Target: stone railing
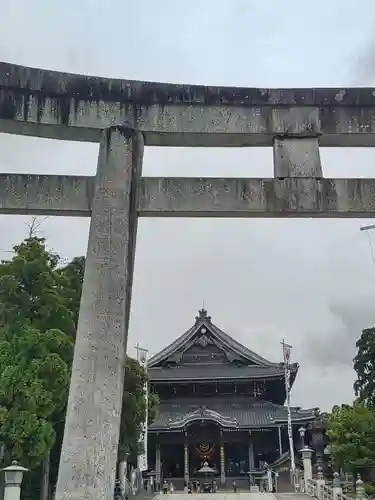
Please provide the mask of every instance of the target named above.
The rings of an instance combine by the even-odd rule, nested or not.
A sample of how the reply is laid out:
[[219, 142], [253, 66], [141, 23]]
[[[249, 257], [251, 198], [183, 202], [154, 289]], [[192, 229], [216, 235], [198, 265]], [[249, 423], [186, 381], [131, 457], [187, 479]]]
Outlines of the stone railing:
[[359, 475], [357, 477], [355, 492], [355, 496], [350, 496], [343, 493], [342, 484], [338, 473], [334, 473], [332, 485], [325, 484], [325, 480], [321, 472], [318, 472], [318, 477], [315, 479], [307, 478], [307, 480], [301, 482], [306, 484], [305, 492], [301, 487], [301, 491], [303, 491], [315, 499], [320, 500], [353, 500], [353, 497], [357, 500], [366, 500], [366, 496], [364, 486], [364, 484]]

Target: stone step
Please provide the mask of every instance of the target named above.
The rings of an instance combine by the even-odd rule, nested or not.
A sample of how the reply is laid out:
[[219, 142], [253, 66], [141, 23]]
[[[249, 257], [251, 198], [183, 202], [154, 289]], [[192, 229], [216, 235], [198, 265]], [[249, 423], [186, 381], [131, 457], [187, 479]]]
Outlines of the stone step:
[[[251, 493], [248, 491], [246, 492], [238, 492], [236, 493], [230, 492], [204, 493], [195, 493], [191, 494], [175, 492], [172, 494], [162, 495], [164, 494], [158, 494], [153, 500], [166, 500], [166, 497], [170, 497], [169, 500], [213, 500], [244, 500], [247, 498], [251, 498], [251, 500], [275, 500], [274, 494], [270, 493]], [[283, 497], [283, 498], [279, 500], [290, 500]], [[301, 500], [296, 498], [293, 500]], [[304, 497], [303, 500], [307, 500]]]
[[277, 500], [306, 500], [312, 497], [309, 497], [309, 495], [302, 493], [298, 493], [289, 492], [285, 493], [275, 493], [273, 497]]

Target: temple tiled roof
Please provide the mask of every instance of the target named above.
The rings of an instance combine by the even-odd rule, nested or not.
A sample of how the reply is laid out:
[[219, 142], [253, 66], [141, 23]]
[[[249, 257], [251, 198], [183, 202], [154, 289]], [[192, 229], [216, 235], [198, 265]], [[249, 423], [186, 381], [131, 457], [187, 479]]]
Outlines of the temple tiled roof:
[[195, 324], [173, 342], [161, 351], [150, 358], [148, 364], [149, 368], [159, 364], [181, 348], [191, 340], [204, 325], [215, 338], [227, 348], [231, 349], [241, 355], [243, 359], [258, 365], [269, 366], [279, 365], [279, 363], [274, 363], [259, 355], [242, 345], [211, 322], [211, 318], [205, 309], [199, 310], [199, 315], [196, 317]]
[[[148, 362], [148, 369], [151, 380], [168, 381], [175, 379], [190, 380], [200, 380], [240, 378], [258, 378], [277, 377], [283, 374], [283, 363], [270, 361], [241, 344], [219, 328], [212, 322], [205, 309], [201, 309], [195, 320], [195, 324], [173, 342], [158, 353], [151, 357]], [[185, 363], [183, 359], [184, 353], [194, 345], [200, 344], [204, 351], [208, 343], [215, 346], [226, 355], [227, 363], [215, 363], [215, 354], [210, 362], [201, 362]], [[291, 382], [293, 382], [298, 370], [298, 363], [293, 363], [291, 367], [292, 377]]]
[[[202, 406], [202, 399], [190, 400], [177, 400], [166, 402], [161, 402], [156, 420], [149, 427], [150, 431], [163, 430], [179, 430], [190, 424], [196, 420], [204, 420], [213, 421], [225, 428], [245, 428], [254, 428], [271, 427], [278, 424], [287, 422], [287, 411], [286, 407], [257, 399], [245, 398], [225, 398], [221, 397], [220, 399], [208, 398], [204, 400], [205, 406]], [[316, 409], [301, 410], [300, 408], [292, 408], [292, 421], [303, 423], [314, 420], [316, 413]]]
[[[151, 381], [173, 381], [177, 380], [181, 381], [208, 380], [206, 381], [221, 380], [231, 380], [244, 379], [284, 377], [284, 368], [283, 364], [275, 364], [271, 366], [259, 366], [255, 365], [245, 366], [240, 366], [233, 364], [224, 365], [216, 364], [204, 364], [200, 365], [179, 365], [167, 367], [152, 367], [147, 370]], [[298, 364], [294, 364], [290, 367], [292, 372], [296, 372], [298, 368]]]

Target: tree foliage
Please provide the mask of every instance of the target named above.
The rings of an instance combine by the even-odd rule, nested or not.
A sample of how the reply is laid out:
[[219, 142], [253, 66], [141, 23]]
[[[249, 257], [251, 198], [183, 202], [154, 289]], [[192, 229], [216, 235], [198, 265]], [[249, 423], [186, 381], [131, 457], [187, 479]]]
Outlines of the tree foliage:
[[29, 325], [19, 326], [16, 332], [4, 329], [0, 331], [0, 410], [0, 440], [5, 444], [8, 454], [12, 457], [31, 467], [37, 465], [52, 447], [55, 439], [55, 433], [53, 427], [54, 417], [62, 412], [67, 397], [70, 377], [70, 365], [65, 360], [72, 357], [73, 345], [69, 338], [59, 330], [49, 330], [43, 333]]
[[73, 314], [61, 293], [62, 289], [67, 286], [67, 282], [58, 270], [59, 257], [46, 249], [44, 239], [33, 237], [14, 247], [14, 255], [10, 261], [2, 261], [0, 268], [0, 326], [15, 326], [26, 321], [42, 332], [57, 328], [67, 334], [72, 333], [75, 327]]
[[[145, 370], [134, 358], [127, 357], [125, 368], [124, 389], [122, 410], [120, 434], [119, 445], [119, 461], [123, 460], [128, 456], [134, 462], [138, 453], [143, 452], [140, 446], [140, 439], [142, 431], [142, 426], [146, 416], [146, 398], [145, 389], [148, 378]], [[157, 395], [149, 392], [148, 397], [148, 422], [151, 423], [155, 418], [158, 400]]]
[[357, 401], [352, 405], [345, 405], [334, 407], [331, 414], [328, 419], [327, 434], [330, 440], [330, 449], [332, 462], [337, 469], [343, 468], [349, 472], [356, 473], [366, 468], [375, 466], [375, 415], [374, 410]]
[[61, 296], [60, 290], [64, 282], [57, 271], [58, 257], [47, 250], [43, 239], [33, 237], [14, 247], [14, 254], [11, 260], [1, 262], [0, 267], [0, 439], [5, 445], [9, 457], [16, 458], [31, 467], [38, 465], [55, 441], [54, 421], [62, 416], [64, 411], [69, 387], [70, 371], [73, 352], [73, 342], [67, 334], [74, 330], [73, 316]]
[[357, 349], [357, 353], [354, 359], [354, 368], [357, 375], [357, 379], [354, 384], [354, 389], [356, 394], [363, 403], [370, 407], [375, 408], [375, 328], [364, 329], [356, 345]]
[[[5, 443], [9, 458], [16, 458], [29, 467], [36, 467], [51, 450], [51, 475], [56, 478], [62, 441], [71, 367], [84, 273], [85, 259], [79, 256], [61, 267], [59, 256], [46, 248], [45, 239], [31, 236], [15, 247], [12, 259], [0, 263], [0, 441]], [[139, 439], [145, 415], [144, 387], [147, 380], [147, 374], [134, 359], [127, 358], [125, 370], [123, 409], [122, 414], [119, 452], [129, 454], [134, 460], [139, 448]], [[155, 417], [157, 397], [151, 394], [149, 398], [149, 422]]]
[[78, 319], [84, 274], [85, 262], [85, 257], [77, 257], [72, 259], [72, 261], [58, 269], [58, 272], [61, 278], [61, 295], [66, 305], [72, 314], [74, 328], [71, 333], [75, 336]]

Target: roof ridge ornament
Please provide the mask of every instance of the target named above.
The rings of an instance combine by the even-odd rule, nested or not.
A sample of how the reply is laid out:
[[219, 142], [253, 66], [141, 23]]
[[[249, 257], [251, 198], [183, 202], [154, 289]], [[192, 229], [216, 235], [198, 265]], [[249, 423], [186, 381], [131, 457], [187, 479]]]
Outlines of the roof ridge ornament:
[[198, 324], [204, 321], [211, 323], [211, 316], [208, 316], [207, 311], [203, 306], [198, 312], [199, 315], [195, 317], [195, 323]]

